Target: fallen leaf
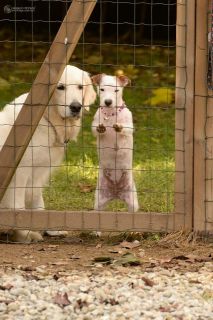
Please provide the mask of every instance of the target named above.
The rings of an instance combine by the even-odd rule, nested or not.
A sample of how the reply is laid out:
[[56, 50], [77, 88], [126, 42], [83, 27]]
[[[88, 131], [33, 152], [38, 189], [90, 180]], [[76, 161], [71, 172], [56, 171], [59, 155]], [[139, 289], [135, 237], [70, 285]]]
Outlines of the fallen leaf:
[[116, 263], [119, 264], [123, 265], [124, 266], [137, 266], [141, 264], [141, 261], [136, 257], [132, 254], [130, 253], [126, 253], [122, 255], [120, 259], [116, 260]]
[[186, 256], [191, 260], [193, 260], [194, 263], [194, 261], [197, 262], [209, 262], [213, 261], [213, 256], [210, 254], [209, 256], [205, 256], [201, 257], [203, 256], [190, 255]]
[[209, 300], [213, 300], [213, 290], [207, 290], [209, 289], [205, 290], [204, 291], [201, 296], [204, 298], [202, 299]]
[[38, 281], [42, 279], [37, 276], [38, 275], [33, 275], [32, 273], [26, 273], [24, 276], [25, 279], [29, 281], [29, 280], [33, 280]]
[[189, 258], [187, 256], [183, 255], [178, 255], [180, 256], [176, 256], [171, 259], [172, 260], [188, 260]]
[[117, 250], [113, 250], [109, 249], [108, 251], [111, 253], [116, 254], [120, 252]]
[[150, 279], [146, 277], [142, 277], [143, 282], [144, 280], [145, 285], [152, 287], [155, 285], [155, 282]]
[[50, 249], [52, 250], [50, 251], [57, 251], [57, 250], [59, 246], [57, 245], [48, 245], [47, 248]]
[[96, 257], [92, 260], [95, 262], [107, 263], [111, 263], [112, 262], [112, 258], [107, 256], [99, 256], [101, 257]]
[[144, 257], [145, 255], [145, 250], [141, 249], [140, 248], [138, 254], [140, 257]]
[[1, 300], [0, 298], [0, 303], [5, 303], [7, 305], [15, 301], [13, 300]]
[[163, 258], [165, 259], [160, 259], [160, 264], [169, 263], [170, 263], [172, 259], [170, 258]]
[[53, 275], [53, 278], [56, 282], [60, 277], [61, 276], [57, 273]]
[[36, 271], [36, 268], [31, 266], [22, 266], [21, 265], [20, 270], [28, 272], [35, 271]]
[[141, 245], [139, 241], [137, 240], [136, 240], [132, 242], [124, 241], [120, 243], [120, 246], [127, 249], [132, 249], [140, 246]]
[[93, 191], [94, 190], [94, 186], [89, 184], [87, 184], [79, 183], [78, 186], [80, 190], [80, 192], [84, 193], [88, 193]]
[[184, 260], [191, 263], [196, 262], [208, 262], [213, 261], [213, 256], [212, 258], [211, 254], [208, 256], [204, 256], [204, 257], [192, 254], [188, 254], [190, 255], [183, 255], [177, 256], [172, 258], [171, 260]]
[[159, 311], [164, 312], [171, 312], [171, 307], [167, 306], [163, 307], [164, 306], [160, 306]]
[[54, 303], [58, 305], [62, 308], [63, 308], [68, 305], [70, 305], [71, 302], [70, 301], [68, 298], [68, 296], [66, 292], [63, 294], [59, 293], [58, 292], [54, 298]]
[[79, 308], [81, 310], [83, 307], [88, 305], [87, 301], [80, 299], [79, 298], [76, 302], [76, 304], [75, 308]]
[[192, 279], [188, 281], [190, 282], [189, 283], [196, 284], [200, 284], [202, 283], [198, 280], [194, 279], [195, 280]]
[[59, 266], [68, 265], [68, 261], [58, 261], [50, 263], [51, 265], [55, 265]]
[[12, 286], [14, 285], [8, 284], [4, 285], [0, 285], [0, 290], [6, 291], [4, 290], [9, 290], [14, 287]]
[[77, 260], [81, 258], [75, 255], [73, 255], [68, 258], [70, 259]]
[[118, 301], [113, 298], [109, 298], [111, 299], [106, 299], [103, 301], [105, 304], [109, 304], [113, 306], [116, 305], [120, 304], [119, 303]]

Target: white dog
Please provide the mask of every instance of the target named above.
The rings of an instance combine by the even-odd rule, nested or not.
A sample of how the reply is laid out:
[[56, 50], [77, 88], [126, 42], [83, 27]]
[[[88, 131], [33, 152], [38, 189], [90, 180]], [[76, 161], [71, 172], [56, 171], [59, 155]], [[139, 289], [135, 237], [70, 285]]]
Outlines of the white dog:
[[[87, 72], [81, 70], [76, 67], [68, 65], [65, 69], [55, 91], [52, 96], [44, 115], [41, 120], [9, 186], [0, 204], [0, 208], [8, 208], [23, 209], [27, 208], [38, 209], [44, 209], [44, 203], [42, 195], [42, 190], [44, 186], [48, 181], [50, 175], [55, 168], [59, 167], [63, 160], [67, 141], [70, 140], [76, 140], [81, 127], [81, 118], [84, 106], [86, 108], [96, 100], [96, 94], [93, 88], [91, 80]], [[25, 101], [28, 94], [23, 94], [5, 107], [0, 114], [0, 149], [1, 149], [15, 120]], [[42, 240], [42, 235], [38, 232], [33, 232], [26, 230], [13, 230], [13, 241], [33, 241]], [[49, 231], [49, 235], [54, 235], [54, 232]], [[55, 233], [60, 235], [60, 232]]]
[[95, 115], [92, 125], [93, 134], [97, 137], [97, 147], [99, 155], [99, 174], [95, 197], [95, 210], [102, 210], [109, 201], [116, 198], [123, 200], [127, 203], [129, 212], [135, 212], [139, 209], [136, 189], [132, 172], [133, 144], [133, 126], [132, 115], [130, 111], [126, 106], [123, 100], [123, 88], [129, 83], [129, 79], [125, 76], [114, 77], [103, 74], [100, 74], [92, 77], [93, 83], [97, 85], [99, 97], [100, 97], [100, 106]]

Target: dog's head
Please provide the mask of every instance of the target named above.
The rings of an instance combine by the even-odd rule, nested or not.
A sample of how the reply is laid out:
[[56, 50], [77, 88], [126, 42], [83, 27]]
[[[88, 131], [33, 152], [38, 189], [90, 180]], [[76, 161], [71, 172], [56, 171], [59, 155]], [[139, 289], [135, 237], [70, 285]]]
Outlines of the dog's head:
[[119, 76], [111, 76], [104, 74], [99, 74], [92, 77], [92, 82], [97, 86], [100, 99], [100, 106], [105, 107], [111, 107], [109, 108], [119, 107], [123, 105], [123, 88], [130, 83], [130, 81], [127, 77], [123, 75]]
[[52, 105], [57, 106], [58, 112], [62, 118], [70, 118], [79, 119], [81, 116], [83, 108], [89, 111], [89, 106], [95, 101], [96, 97], [96, 93], [93, 87], [90, 77], [88, 73], [74, 66], [67, 65], [55, 90], [50, 103]]

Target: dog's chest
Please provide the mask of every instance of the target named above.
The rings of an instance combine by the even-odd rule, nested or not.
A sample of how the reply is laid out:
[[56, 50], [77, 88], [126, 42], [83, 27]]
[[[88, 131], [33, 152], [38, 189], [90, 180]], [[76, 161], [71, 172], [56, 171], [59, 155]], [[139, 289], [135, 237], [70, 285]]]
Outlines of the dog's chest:
[[124, 123], [125, 119], [124, 114], [118, 113], [113, 113], [113, 115], [110, 114], [110, 115], [102, 113], [100, 115], [100, 119], [101, 121], [100, 122], [104, 124], [105, 127], [109, 128], [113, 128], [113, 125], [117, 124], [115, 123], [120, 123], [120, 124]]
[[[116, 157], [120, 155], [122, 158], [125, 152], [126, 153], [127, 148], [125, 147], [132, 144], [132, 136], [130, 135], [126, 135], [125, 132], [125, 128], [127, 120], [125, 116], [125, 110], [122, 111], [122, 112], [109, 116], [102, 113], [100, 116], [100, 123], [102, 123], [106, 129], [106, 133], [98, 137], [100, 137], [100, 141], [99, 141], [102, 148], [102, 152], [107, 154], [108, 155], [112, 156], [114, 152]], [[116, 124], [120, 125], [124, 128], [122, 132], [117, 132], [114, 127]]]

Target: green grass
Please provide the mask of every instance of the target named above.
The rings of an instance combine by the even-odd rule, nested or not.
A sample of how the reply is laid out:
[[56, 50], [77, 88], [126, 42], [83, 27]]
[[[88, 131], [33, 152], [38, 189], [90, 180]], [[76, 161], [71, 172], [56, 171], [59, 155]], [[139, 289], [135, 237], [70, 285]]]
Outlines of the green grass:
[[[122, 70], [131, 78], [133, 86], [125, 89], [125, 100], [132, 112], [135, 126], [134, 143], [134, 173], [141, 211], [170, 212], [174, 210], [174, 181], [175, 175], [174, 152], [174, 122], [175, 114], [173, 102], [175, 71], [175, 52], [166, 48], [152, 47], [145, 47], [134, 50], [130, 47], [121, 47], [102, 45], [102, 56], [98, 53], [99, 48], [87, 45], [83, 48], [79, 45], [75, 53], [75, 59], [71, 62], [94, 74], [102, 72], [113, 74], [118, 70]], [[44, 191], [46, 208], [52, 209], [89, 210], [93, 208], [94, 200], [94, 192], [96, 184], [98, 169], [98, 162], [96, 148], [96, 142], [91, 132], [91, 122], [98, 105], [91, 107], [90, 113], [84, 115], [82, 129], [77, 143], [71, 142], [68, 147], [66, 154], [66, 159], [63, 164], [50, 179], [50, 184]], [[44, 58], [46, 49], [38, 45], [34, 49], [34, 60], [39, 63], [24, 63], [31, 60], [30, 48], [26, 48], [27, 44], [21, 44], [17, 49], [17, 64], [1, 64], [0, 85], [0, 108], [22, 93], [28, 91], [41, 62]], [[0, 61], [8, 60], [8, 53], [13, 49], [6, 43], [1, 45]], [[119, 201], [113, 201], [107, 209], [118, 211], [126, 210], [125, 204]], [[166, 90], [154, 90], [158, 88], [169, 88], [168, 97], [166, 97]], [[156, 96], [155, 92], [163, 92], [163, 96]], [[154, 95], [155, 104], [149, 99]], [[83, 60], [85, 65], [81, 65]]]

